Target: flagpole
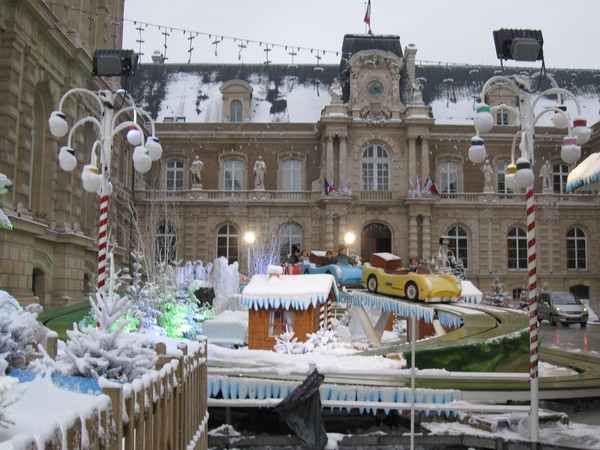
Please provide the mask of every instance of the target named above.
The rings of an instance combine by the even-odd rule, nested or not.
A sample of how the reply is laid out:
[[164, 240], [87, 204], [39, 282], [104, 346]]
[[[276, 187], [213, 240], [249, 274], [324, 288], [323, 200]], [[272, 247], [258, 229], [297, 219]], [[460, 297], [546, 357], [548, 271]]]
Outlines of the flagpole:
[[371, 13], [371, 2], [372, 1], [368, 0], [366, 10], [363, 21], [368, 27], [368, 34], [372, 36], [371, 23], [371, 19], [370, 21]]

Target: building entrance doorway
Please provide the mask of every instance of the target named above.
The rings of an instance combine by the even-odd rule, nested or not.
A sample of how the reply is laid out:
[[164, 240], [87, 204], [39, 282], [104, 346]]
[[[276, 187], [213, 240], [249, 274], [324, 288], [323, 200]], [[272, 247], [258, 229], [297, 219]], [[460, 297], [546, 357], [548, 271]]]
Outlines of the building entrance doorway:
[[385, 225], [377, 222], [366, 225], [361, 232], [361, 257], [363, 261], [369, 261], [371, 254], [379, 252], [391, 252], [391, 230]]

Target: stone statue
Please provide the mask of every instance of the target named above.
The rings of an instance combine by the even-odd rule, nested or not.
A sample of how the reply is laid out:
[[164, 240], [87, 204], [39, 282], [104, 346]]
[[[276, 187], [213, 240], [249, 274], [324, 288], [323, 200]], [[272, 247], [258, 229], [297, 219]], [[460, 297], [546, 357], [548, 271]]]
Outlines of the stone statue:
[[484, 192], [493, 192], [492, 180], [493, 170], [492, 166], [490, 165], [489, 160], [486, 160], [484, 164], [481, 169], [484, 175]]
[[553, 192], [552, 180], [553, 174], [553, 169], [550, 161], [546, 160], [542, 166], [540, 172], [540, 178], [542, 178], [543, 192]]
[[413, 84], [412, 87], [412, 103], [416, 105], [422, 105], [424, 104], [422, 95], [423, 87], [421, 80], [417, 78]]
[[192, 187], [201, 187], [201, 173], [203, 168], [203, 164], [197, 155], [190, 168], [191, 177], [191, 181]]
[[260, 155], [254, 165], [254, 183], [255, 189], [260, 189], [264, 190], [264, 178], [266, 171], [266, 165], [261, 156]]
[[341, 104], [342, 102], [342, 96], [343, 94], [342, 87], [337, 78], [334, 78], [334, 80], [332, 84], [329, 88], [329, 92], [331, 96], [331, 103], [334, 104]]

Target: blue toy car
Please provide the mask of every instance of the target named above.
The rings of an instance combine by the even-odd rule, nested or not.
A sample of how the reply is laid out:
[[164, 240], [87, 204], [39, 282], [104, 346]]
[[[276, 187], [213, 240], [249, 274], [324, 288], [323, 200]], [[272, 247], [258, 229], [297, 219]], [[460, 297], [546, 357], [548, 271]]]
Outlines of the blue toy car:
[[331, 264], [322, 266], [318, 266], [314, 263], [305, 260], [302, 265], [301, 274], [329, 274], [333, 275], [338, 285], [350, 287], [357, 287], [361, 286], [362, 266], [353, 266], [349, 264]]

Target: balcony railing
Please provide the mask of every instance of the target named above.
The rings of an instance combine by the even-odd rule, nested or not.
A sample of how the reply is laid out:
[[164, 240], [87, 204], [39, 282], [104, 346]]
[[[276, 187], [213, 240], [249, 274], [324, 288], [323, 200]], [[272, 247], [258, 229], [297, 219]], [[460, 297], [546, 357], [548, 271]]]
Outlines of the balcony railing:
[[[526, 194], [522, 193], [445, 193], [439, 195], [440, 201], [444, 203], [471, 204], [517, 204], [526, 202]], [[550, 206], [592, 204], [600, 204], [600, 197], [596, 195], [564, 194], [552, 194], [536, 193], [536, 203], [541, 206], [548, 205]]]

